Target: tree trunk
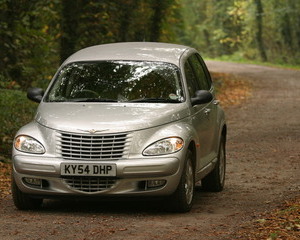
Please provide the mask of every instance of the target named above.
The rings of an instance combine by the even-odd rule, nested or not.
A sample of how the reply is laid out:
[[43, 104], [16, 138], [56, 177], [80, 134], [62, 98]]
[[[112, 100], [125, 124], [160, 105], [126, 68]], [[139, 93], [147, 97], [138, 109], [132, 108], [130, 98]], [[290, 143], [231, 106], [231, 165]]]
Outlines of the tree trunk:
[[139, 0], [134, 0], [129, 2], [121, 4], [119, 7], [121, 12], [120, 20], [119, 35], [119, 41], [124, 42], [128, 41], [132, 41], [132, 39], [130, 39], [129, 33], [130, 29], [129, 28], [132, 18], [132, 14], [135, 12], [139, 5]]
[[155, 42], [157, 42], [158, 41], [160, 36], [160, 32], [162, 17], [162, 4], [160, 0], [155, 0], [152, 2], [154, 2], [152, 6], [153, 12], [154, 12], [153, 15], [151, 23], [150, 34], [150, 41]]
[[163, 0], [165, 1], [159, 0], [153, 0], [152, 6], [153, 14], [151, 21], [150, 31], [150, 41], [155, 42], [159, 41], [161, 33], [162, 25], [163, 21], [165, 17], [165, 13], [168, 8], [170, 5], [171, 4], [169, 0]]
[[267, 61], [267, 57], [263, 41], [263, 36], [262, 38], [263, 30], [263, 8], [261, 0], [254, 0], [254, 2], [256, 6], [256, 22], [257, 26], [256, 35], [256, 40], [258, 47], [259, 51], [262, 61]]
[[3, 20], [6, 22], [7, 28], [10, 34], [5, 33], [1, 36], [0, 45], [1, 43], [1, 48], [0, 58], [1, 56], [0, 70], [6, 73], [8, 77], [15, 81], [20, 82], [22, 79], [22, 70], [19, 63], [18, 58], [18, 50], [15, 45], [16, 37], [15, 35], [16, 31], [16, 24], [18, 20], [19, 13], [17, 6], [15, 5], [19, 3], [15, 1], [7, 1], [7, 8], [4, 14]]
[[78, 31], [80, 7], [80, 0], [63, 0], [62, 3], [61, 24], [61, 31], [60, 52], [60, 61], [61, 63], [68, 57], [73, 53], [76, 51], [76, 45], [78, 37]]

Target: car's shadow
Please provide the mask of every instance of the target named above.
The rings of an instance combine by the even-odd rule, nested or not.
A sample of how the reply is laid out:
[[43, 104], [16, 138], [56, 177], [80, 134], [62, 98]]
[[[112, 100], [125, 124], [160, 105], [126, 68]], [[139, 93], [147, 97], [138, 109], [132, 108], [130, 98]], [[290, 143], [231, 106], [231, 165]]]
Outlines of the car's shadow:
[[116, 213], [133, 214], [145, 212], [160, 212], [164, 211], [162, 202], [157, 199], [147, 200], [144, 199], [130, 198], [114, 199], [99, 199], [87, 200], [77, 199], [69, 200], [71, 199], [49, 200], [44, 200], [43, 206], [38, 210], [45, 212], [56, 212], [75, 213], [73, 212], [82, 213]]
[[[42, 207], [37, 210], [42, 212], [61, 213], [90, 213], [96, 213], [125, 214], [141, 214], [145, 213], [150, 214], [168, 214], [172, 213], [168, 207], [168, 201], [164, 198], [151, 198], [137, 197], [131, 198], [127, 197], [121, 198], [117, 197], [115, 198], [95, 199], [91, 200], [72, 198], [74, 199], [48, 199], [44, 200]], [[203, 192], [201, 188], [197, 187], [195, 193], [194, 206], [201, 206], [202, 202], [207, 200], [212, 193]]]

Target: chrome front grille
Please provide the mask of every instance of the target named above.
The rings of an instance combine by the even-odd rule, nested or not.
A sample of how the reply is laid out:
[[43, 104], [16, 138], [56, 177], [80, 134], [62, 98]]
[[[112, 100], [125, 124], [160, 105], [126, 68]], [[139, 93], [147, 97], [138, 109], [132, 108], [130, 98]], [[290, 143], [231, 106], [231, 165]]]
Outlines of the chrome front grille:
[[69, 177], [63, 179], [66, 184], [71, 188], [82, 192], [87, 192], [91, 193], [98, 192], [112, 188], [116, 183], [116, 179], [105, 178], [93, 177]]
[[123, 158], [128, 152], [129, 145], [130, 141], [128, 134], [102, 135], [84, 135], [69, 133], [59, 133], [58, 136], [57, 152], [65, 159], [92, 160], [113, 160]]

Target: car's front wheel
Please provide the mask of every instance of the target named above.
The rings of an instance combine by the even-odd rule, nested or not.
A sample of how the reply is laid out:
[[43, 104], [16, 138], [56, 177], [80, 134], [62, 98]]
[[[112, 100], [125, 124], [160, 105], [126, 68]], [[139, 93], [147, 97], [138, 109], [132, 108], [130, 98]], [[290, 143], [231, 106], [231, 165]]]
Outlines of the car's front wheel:
[[20, 210], [31, 210], [39, 208], [42, 204], [43, 200], [42, 198], [33, 198], [26, 194], [20, 191], [14, 179], [14, 177], [12, 177], [11, 187], [13, 200], [16, 207]]
[[189, 212], [192, 207], [194, 196], [195, 181], [194, 180], [194, 169], [192, 159], [192, 153], [189, 149], [186, 156], [186, 157], [184, 169], [178, 186], [177, 189], [170, 198], [170, 202], [169, 208], [171, 211], [182, 212]]

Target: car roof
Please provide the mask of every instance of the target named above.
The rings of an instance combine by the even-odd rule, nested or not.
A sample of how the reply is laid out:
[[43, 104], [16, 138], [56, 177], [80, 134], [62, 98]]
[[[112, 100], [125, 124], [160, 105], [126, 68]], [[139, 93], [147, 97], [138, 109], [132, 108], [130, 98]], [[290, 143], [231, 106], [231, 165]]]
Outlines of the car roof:
[[92, 47], [85, 48], [75, 53], [68, 58], [63, 64], [64, 65], [68, 64], [72, 62], [92, 61], [115, 60], [122, 60], [145, 61], [154, 61], [167, 62], [172, 63], [179, 66], [179, 62], [180, 58], [185, 51], [192, 48], [186, 46], [174, 44], [165, 43], [145, 42], [127, 42], [125, 43], [115, 43], [92, 46]]

